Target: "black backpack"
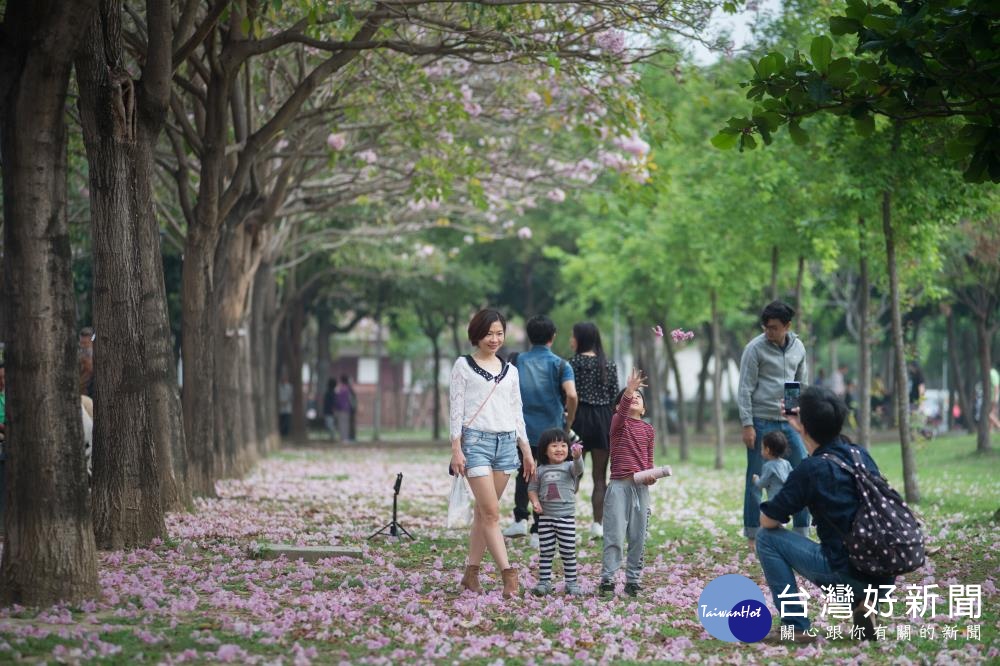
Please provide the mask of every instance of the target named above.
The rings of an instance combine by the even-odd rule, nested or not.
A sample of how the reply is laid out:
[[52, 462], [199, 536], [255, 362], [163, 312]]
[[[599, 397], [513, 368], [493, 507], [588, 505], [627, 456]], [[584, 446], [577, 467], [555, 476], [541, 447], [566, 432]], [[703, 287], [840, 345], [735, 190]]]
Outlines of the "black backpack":
[[859, 507], [852, 523], [850, 533], [843, 536], [848, 553], [850, 563], [858, 572], [876, 577], [890, 577], [912, 572], [925, 564], [925, 551], [924, 538], [918, 521], [897, 491], [893, 489], [881, 475], [872, 474], [863, 463], [858, 450], [852, 448], [853, 468], [838, 457], [825, 453], [822, 457], [836, 464], [852, 475], [858, 493]]

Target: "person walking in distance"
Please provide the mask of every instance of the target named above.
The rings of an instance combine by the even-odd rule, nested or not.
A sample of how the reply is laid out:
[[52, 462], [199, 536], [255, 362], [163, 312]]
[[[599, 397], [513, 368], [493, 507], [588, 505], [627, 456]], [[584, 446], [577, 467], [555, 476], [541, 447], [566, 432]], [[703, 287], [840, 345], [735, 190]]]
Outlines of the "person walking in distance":
[[[742, 426], [742, 440], [747, 450], [744, 501], [744, 535], [753, 551], [759, 525], [761, 493], [752, 477], [761, 475], [763, 462], [762, 453], [763, 438], [771, 431], [781, 430], [789, 443], [784, 456], [794, 468], [807, 456], [800, 434], [788, 424], [782, 409], [785, 382], [795, 381], [804, 384], [809, 380], [805, 345], [791, 330], [791, 322], [795, 315], [794, 309], [784, 302], [774, 301], [766, 306], [761, 313], [760, 322], [763, 332], [747, 344], [741, 357], [738, 396], [739, 414]], [[807, 509], [803, 508], [793, 518], [794, 529], [803, 536], [808, 536], [810, 517]]]

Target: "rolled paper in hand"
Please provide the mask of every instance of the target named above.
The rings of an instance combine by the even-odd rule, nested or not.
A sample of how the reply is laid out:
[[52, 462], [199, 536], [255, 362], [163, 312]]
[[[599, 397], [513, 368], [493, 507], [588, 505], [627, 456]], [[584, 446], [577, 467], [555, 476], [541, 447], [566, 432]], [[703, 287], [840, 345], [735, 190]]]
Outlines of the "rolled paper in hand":
[[633, 480], [638, 483], [643, 483], [651, 479], [657, 479], [670, 476], [672, 475], [672, 471], [669, 465], [665, 465], [663, 466], [654, 468], [635, 473], [633, 476]]
[[582, 444], [577, 442], [577, 443], [572, 444], [571, 449], [571, 453], [575, 456], [577, 453], [582, 452], [583, 448]]

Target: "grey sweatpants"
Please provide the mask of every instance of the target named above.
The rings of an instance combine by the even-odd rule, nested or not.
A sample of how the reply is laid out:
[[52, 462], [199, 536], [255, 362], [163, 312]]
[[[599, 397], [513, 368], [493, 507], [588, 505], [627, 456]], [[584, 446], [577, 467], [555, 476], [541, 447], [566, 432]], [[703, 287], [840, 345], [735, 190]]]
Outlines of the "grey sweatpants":
[[643, 566], [643, 554], [647, 531], [649, 512], [649, 493], [648, 486], [637, 484], [631, 479], [612, 479], [608, 485], [605, 496], [603, 526], [603, 535], [602, 582], [613, 582], [615, 575], [621, 566], [626, 539], [627, 544], [626, 583], [639, 583]]

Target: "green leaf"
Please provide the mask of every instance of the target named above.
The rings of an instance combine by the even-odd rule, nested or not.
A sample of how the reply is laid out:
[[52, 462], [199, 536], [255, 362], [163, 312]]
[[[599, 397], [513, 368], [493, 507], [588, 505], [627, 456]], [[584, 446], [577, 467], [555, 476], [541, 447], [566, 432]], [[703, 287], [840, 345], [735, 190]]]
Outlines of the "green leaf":
[[710, 140], [712, 145], [721, 150], [728, 150], [734, 148], [740, 135], [739, 133], [734, 132], [727, 130], [722, 130]]
[[873, 14], [869, 14], [863, 18], [862, 22], [864, 26], [884, 35], [894, 33], [896, 26], [896, 22], [894, 19], [882, 16], [878, 16]]
[[854, 118], [855, 131], [861, 136], [865, 137], [869, 137], [873, 135], [875, 130], [875, 120], [873, 116], [869, 114], [864, 114], [866, 115]]
[[831, 61], [833, 44], [831, 39], [824, 35], [813, 38], [810, 48], [811, 58], [814, 68], [821, 73], [826, 74]]
[[851, 71], [851, 59], [844, 57], [835, 59], [831, 62], [828, 68], [828, 76], [839, 76]]
[[829, 24], [830, 30], [833, 35], [838, 35], [853, 34], [859, 32], [862, 26], [858, 20], [844, 17], [834, 16], [829, 18]]
[[809, 141], [809, 137], [807, 132], [801, 128], [797, 121], [791, 121], [788, 125], [788, 131], [793, 142], [797, 145], [806, 145]]
[[868, 5], [862, 0], [848, 0], [845, 13], [847, 17], [861, 22], [868, 13]]
[[757, 145], [756, 141], [753, 136], [749, 134], [744, 134], [746, 135], [742, 135], [742, 146], [749, 150], [755, 149]]
[[876, 63], [869, 61], [858, 61], [856, 68], [859, 76], [870, 81], [877, 81], [881, 76], [881, 69]]

